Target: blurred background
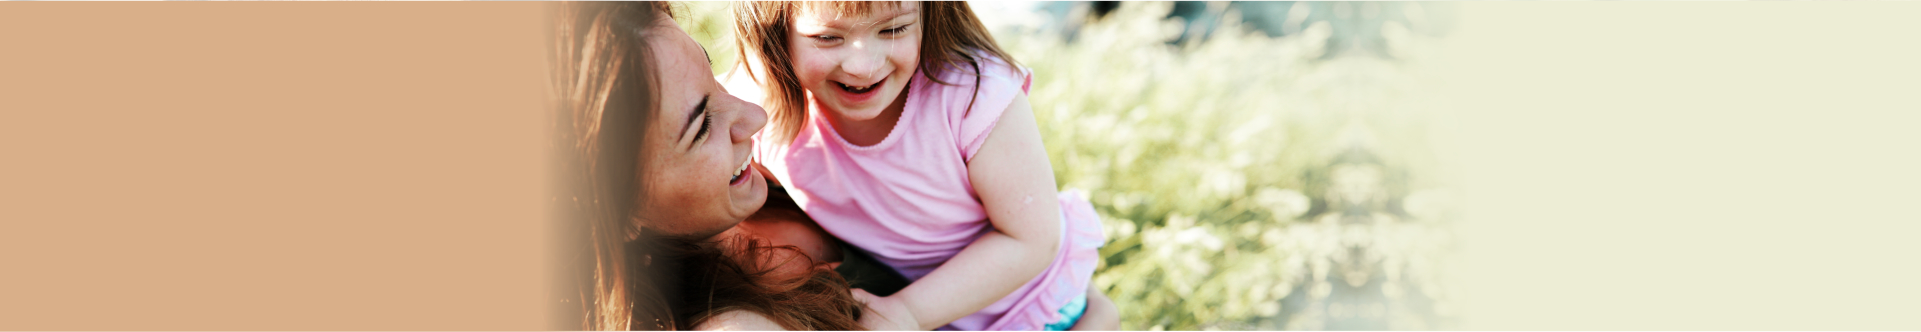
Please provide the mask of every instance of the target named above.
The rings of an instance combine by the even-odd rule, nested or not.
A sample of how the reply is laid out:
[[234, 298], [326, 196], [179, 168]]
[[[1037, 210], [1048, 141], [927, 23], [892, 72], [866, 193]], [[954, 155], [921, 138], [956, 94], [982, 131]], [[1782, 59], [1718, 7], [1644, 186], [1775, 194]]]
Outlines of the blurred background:
[[[1449, 33], [1452, 7], [1438, 3], [1342, 2], [979, 2], [971, 4], [1002, 45], [1035, 74], [1030, 96], [1061, 188], [1086, 190], [1104, 222], [1109, 239], [1093, 282], [1121, 307], [1123, 330], [1393, 330], [1451, 328], [1458, 320], [1452, 292], [1440, 275], [1456, 245], [1447, 226], [1455, 219], [1454, 188], [1435, 151], [1430, 67], [1435, 41]], [[682, 25], [711, 51], [717, 74], [727, 71], [735, 57], [728, 3], [684, 3]]]

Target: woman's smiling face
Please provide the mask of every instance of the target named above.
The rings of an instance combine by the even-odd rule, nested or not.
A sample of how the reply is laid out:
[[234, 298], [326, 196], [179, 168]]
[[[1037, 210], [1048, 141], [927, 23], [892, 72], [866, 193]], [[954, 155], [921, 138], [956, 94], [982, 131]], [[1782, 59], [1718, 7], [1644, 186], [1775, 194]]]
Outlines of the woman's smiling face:
[[816, 103], [827, 110], [850, 120], [867, 120], [876, 118], [899, 97], [917, 67], [922, 31], [918, 2], [904, 2], [897, 5], [876, 4], [867, 16], [843, 15], [826, 5], [802, 6], [789, 33], [789, 38], [795, 74], [802, 87], [811, 93]]
[[640, 226], [668, 235], [705, 239], [732, 227], [758, 210], [765, 202], [768, 190], [765, 177], [747, 167], [751, 160], [753, 146], [752, 135], [766, 124], [766, 115], [762, 108], [729, 95], [710, 73], [710, 64], [702, 47], [670, 20], [662, 19], [664, 25], [647, 32], [654, 45], [650, 54], [641, 58], [654, 60], [660, 74], [660, 102], [641, 144], [640, 159], [643, 198], [639, 205]]

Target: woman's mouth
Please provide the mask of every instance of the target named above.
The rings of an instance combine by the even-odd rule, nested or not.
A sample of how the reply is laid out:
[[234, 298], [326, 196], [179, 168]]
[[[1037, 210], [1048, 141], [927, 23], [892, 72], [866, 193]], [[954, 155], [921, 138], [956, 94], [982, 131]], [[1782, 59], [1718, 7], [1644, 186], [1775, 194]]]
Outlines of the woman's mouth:
[[730, 186], [742, 184], [747, 177], [746, 173], [753, 159], [750, 158], [742, 163], [743, 164], [738, 167], [734, 175], [730, 179], [729, 184]]

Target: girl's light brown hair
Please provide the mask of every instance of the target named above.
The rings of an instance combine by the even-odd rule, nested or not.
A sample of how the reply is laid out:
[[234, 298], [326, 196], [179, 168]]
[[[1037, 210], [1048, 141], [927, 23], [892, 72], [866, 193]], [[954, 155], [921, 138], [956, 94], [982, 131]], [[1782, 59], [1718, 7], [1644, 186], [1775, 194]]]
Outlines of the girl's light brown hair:
[[[790, 35], [796, 17], [802, 10], [815, 9], [838, 13], [844, 16], [866, 16], [882, 6], [899, 6], [898, 2], [835, 1], [820, 2], [751, 1], [734, 4], [736, 40], [740, 67], [754, 69], [747, 61], [758, 61], [764, 73], [747, 73], [765, 90], [766, 98], [762, 105], [769, 113], [769, 129], [779, 144], [791, 144], [807, 117], [805, 92], [792, 68], [792, 42]], [[966, 2], [956, 1], [920, 2], [921, 39], [917, 70], [930, 81], [951, 85], [955, 83], [940, 80], [938, 76], [949, 70], [971, 70], [975, 75], [977, 90], [984, 55], [995, 57], [1011, 66], [1017, 65], [1013, 58], [1001, 49]]]
[[653, 33], [663, 18], [671, 18], [671, 9], [664, 4], [652, 2], [568, 2], [548, 7], [553, 18], [549, 49], [555, 135], [557, 194], [552, 199], [564, 224], [565, 261], [576, 266], [569, 268], [561, 316], [574, 323], [562, 329], [603, 330], [656, 330], [689, 329], [717, 314], [732, 310], [748, 310], [762, 314], [789, 330], [857, 330], [860, 306], [850, 295], [845, 279], [821, 268], [797, 278], [772, 275], [776, 262], [765, 261], [776, 250], [799, 250], [789, 247], [769, 247], [748, 240], [739, 248], [722, 248], [692, 239], [663, 236], [636, 225], [639, 204], [644, 198], [640, 149], [660, 104], [661, 70], [652, 60]]

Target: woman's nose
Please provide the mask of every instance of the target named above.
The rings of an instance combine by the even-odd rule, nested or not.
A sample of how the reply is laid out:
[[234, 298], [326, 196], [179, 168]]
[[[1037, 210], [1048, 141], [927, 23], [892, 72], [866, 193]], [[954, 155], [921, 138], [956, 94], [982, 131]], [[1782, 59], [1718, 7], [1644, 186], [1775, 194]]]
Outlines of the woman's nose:
[[751, 140], [753, 135], [763, 128], [767, 121], [767, 115], [762, 107], [737, 99], [735, 101], [739, 106], [735, 120], [732, 124], [731, 138], [735, 142], [746, 142]]

